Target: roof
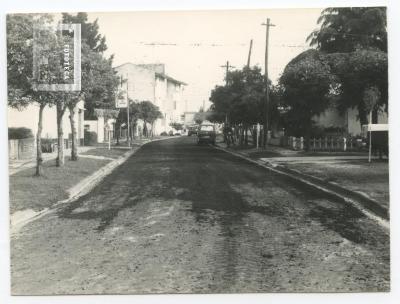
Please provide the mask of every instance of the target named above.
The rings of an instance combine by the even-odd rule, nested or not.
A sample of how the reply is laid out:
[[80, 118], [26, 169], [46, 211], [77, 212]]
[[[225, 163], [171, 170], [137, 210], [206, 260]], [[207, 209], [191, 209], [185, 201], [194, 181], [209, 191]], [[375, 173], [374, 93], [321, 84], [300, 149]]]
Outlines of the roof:
[[167, 80], [180, 85], [187, 85], [187, 84], [181, 81], [175, 79], [171, 77], [164, 73], [156, 73], [156, 77], [162, 78], [163, 79], [167, 79]]
[[[160, 67], [164, 64], [134, 64], [130, 62], [128, 62], [113, 68], [118, 69], [123, 66], [127, 65], [131, 65], [143, 68], [150, 70], [155, 71], [156, 78], [157, 77], [163, 79], [167, 79], [167, 80], [176, 84], [183, 85], [187, 85], [187, 83], [180, 81], [164, 73], [162, 73], [156, 72], [156, 69], [159, 65]], [[163, 69], [162, 69], [163, 71], [165, 70]]]

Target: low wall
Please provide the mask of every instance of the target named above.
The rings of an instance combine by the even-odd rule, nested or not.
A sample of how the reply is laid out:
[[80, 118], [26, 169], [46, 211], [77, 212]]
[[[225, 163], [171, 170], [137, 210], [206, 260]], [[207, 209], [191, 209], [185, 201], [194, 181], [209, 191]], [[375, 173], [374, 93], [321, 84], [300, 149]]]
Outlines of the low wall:
[[9, 154], [9, 158], [10, 160], [14, 160], [29, 159], [34, 158], [35, 154], [35, 139], [33, 138], [26, 138], [28, 139], [9, 140], [8, 142]]

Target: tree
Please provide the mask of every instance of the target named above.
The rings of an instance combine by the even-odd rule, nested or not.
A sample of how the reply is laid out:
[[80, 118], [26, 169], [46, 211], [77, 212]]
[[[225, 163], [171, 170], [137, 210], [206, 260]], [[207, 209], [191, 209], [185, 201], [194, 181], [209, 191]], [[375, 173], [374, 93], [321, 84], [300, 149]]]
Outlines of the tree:
[[173, 122], [169, 124], [172, 128], [178, 131], [183, 129], [183, 124], [181, 123]]
[[[213, 113], [212, 118], [211, 116], [212, 121], [221, 123], [228, 120], [228, 115], [230, 110], [231, 102], [231, 97], [232, 99], [230, 88], [226, 86], [217, 86], [211, 91], [211, 95], [209, 99], [212, 103], [210, 109]], [[197, 124], [197, 122], [195, 116], [195, 120]]]
[[307, 56], [298, 60], [294, 60], [287, 65], [279, 81], [282, 91], [283, 102], [290, 108], [288, 115], [292, 128], [306, 135], [306, 148], [308, 148], [311, 131], [313, 123], [313, 117], [322, 113], [327, 109], [334, 94], [334, 83], [336, 83], [336, 77], [331, 72], [330, 66], [323, 59], [315, 54], [312, 56]]
[[[226, 122], [232, 125], [236, 126], [237, 134], [241, 143], [247, 144], [247, 134], [250, 127], [255, 124], [264, 122], [266, 110], [265, 103], [265, 78], [259, 67], [245, 67], [241, 70], [236, 70], [229, 73], [226, 86], [217, 86], [211, 93], [210, 100], [212, 103], [210, 109], [212, 113], [210, 117], [213, 121], [220, 122]], [[269, 119], [276, 121], [276, 117], [270, 114], [274, 112], [274, 106], [270, 106]], [[272, 83], [268, 81], [271, 93], [271, 101], [275, 100], [272, 96], [275, 92], [272, 89]]]
[[[381, 109], [388, 112], [388, 61], [387, 54], [378, 50], [363, 50], [359, 49], [350, 53], [338, 53], [326, 55], [326, 60], [331, 67], [331, 71], [336, 75], [340, 85], [339, 90], [340, 94], [337, 100], [338, 109], [342, 111], [348, 108], [357, 108], [360, 122], [361, 125], [366, 124], [369, 111], [373, 111], [373, 119], [376, 124], [377, 114]], [[378, 90], [377, 95], [378, 96], [376, 104], [371, 108], [364, 98], [367, 91], [372, 89]]]
[[152, 135], [153, 133], [154, 123], [158, 118], [162, 118], [162, 113], [160, 112], [158, 107], [149, 101], [142, 101], [138, 104], [139, 108], [139, 118], [143, 120], [143, 132], [146, 137], [150, 134], [148, 134], [147, 123], [149, 123], [152, 127]]
[[99, 32], [98, 18], [92, 22], [88, 22], [88, 14], [84, 12], [80, 12], [75, 15], [72, 15], [67, 13], [63, 13], [62, 16], [63, 23], [74, 23], [81, 24], [81, 34], [82, 42], [86, 44], [92, 50], [96, 52], [102, 53], [107, 50], [106, 40], [105, 36], [102, 36]]
[[386, 7], [357, 7], [355, 8], [328, 8], [323, 11], [318, 21], [321, 25], [320, 29], [313, 32], [308, 38], [310, 45], [327, 54], [325, 59], [329, 62], [332, 71], [339, 80], [338, 88], [340, 93], [337, 99], [338, 110], [343, 111], [349, 108], [357, 108], [360, 125], [366, 124], [369, 110], [363, 97], [365, 92], [373, 88], [379, 90], [379, 99], [373, 109], [373, 121], [377, 121], [377, 112], [382, 109], [387, 112], [388, 94], [387, 50]]
[[352, 52], [359, 48], [371, 48], [387, 52], [387, 36], [386, 7], [347, 7], [345, 8], [328, 8], [324, 10], [318, 20], [321, 25], [320, 29], [313, 31], [307, 39], [311, 46], [315, 46], [318, 50], [329, 53], [346, 52]]
[[[52, 16], [45, 14], [13, 14], [7, 16], [7, 63], [8, 97], [8, 106], [19, 109], [22, 109], [32, 103], [37, 103], [39, 107], [38, 128], [36, 136], [36, 146], [37, 150], [36, 157], [36, 170], [35, 175], [38, 176], [42, 174], [42, 156], [41, 143], [43, 116], [44, 107], [54, 104], [56, 99], [56, 94], [53, 92], [39, 91], [35, 90], [36, 79], [33, 76], [33, 54], [32, 49], [36, 42], [36, 46], [45, 45], [50, 48], [56, 47], [56, 38], [53, 32], [47, 29], [52, 20]], [[35, 42], [34, 40], [34, 28], [40, 30], [40, 34]]]
[[106, 50], [105, 37], [99, 34], [99, 28], [97, 22], [97, 18], [93, 23], [87, 22], [87, 13], [79, 13], [75, 16], [63, 12], [63, 23], [81, 23], [82, 48], [81, 73], [81, 91], [74, 94], [68, 94], [69, 99], [65, 104], [70, 113], [69, 117], [70, 121], [72, 137], [71, 160], [78, 160], [77, 145], [77, 137], [76, 124], [74, 119], [76, 106], [80, 100], [85, 100], [85, 109], [90, 112], [90, 116], [94, 116], [95, 108], [111, 108], [115, 100], [119, 79], [112, 67], [113, 56], [107, 59], [103, 57], [102, 52]]
[[206, 121], [205, 113], [203, 107], [200, 107], [199, 111], [195, 113], [194, 118], [194, 120], [196, 124], [201, 124], [205, 119]]

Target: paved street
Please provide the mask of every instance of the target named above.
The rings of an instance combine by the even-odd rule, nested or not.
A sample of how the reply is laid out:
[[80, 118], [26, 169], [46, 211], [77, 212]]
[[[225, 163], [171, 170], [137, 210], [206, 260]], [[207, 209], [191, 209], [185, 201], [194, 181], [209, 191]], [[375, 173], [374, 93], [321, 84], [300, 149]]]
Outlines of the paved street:
[[253, 164], [207, 145], [197, 146], [194, 137], [181, 137], [147, 144], [87, 195], [75, 202], [64, 206], [59, 210], [25, 226], [11, 241], [12, 293], [16, 295], [29, 294], [96, 294], [270, 292], [369, 291], [389, 291], [389, 236], [386, 230], [354, 208], [334, 201]]

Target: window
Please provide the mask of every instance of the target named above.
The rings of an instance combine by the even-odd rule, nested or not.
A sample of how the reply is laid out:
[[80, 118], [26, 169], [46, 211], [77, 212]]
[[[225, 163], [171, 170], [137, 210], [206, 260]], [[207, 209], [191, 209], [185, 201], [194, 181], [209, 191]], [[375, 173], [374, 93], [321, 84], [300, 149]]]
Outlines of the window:
[[202, 125], [200, 128], [201, 131], [214, 131], [214, 126], [210, 125]]

